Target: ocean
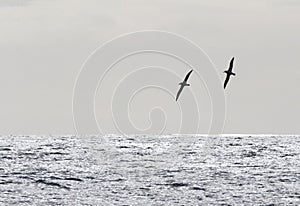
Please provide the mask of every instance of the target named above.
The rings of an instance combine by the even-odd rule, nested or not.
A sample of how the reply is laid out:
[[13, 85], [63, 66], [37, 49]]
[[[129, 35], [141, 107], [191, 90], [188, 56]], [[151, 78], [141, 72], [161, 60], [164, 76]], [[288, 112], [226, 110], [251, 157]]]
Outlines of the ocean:
[[300, 205], [300, 136], [288, 135], [224, 135], [220, 136], [190, 135], [135, 135], [123, 136], [114, 135], [78, 137], [69, 135], [65, 136], [51, 135], [45, 136], [33, 135], [29, 136], [0, 136], [0, 205], [146, 205], [274, 205]]

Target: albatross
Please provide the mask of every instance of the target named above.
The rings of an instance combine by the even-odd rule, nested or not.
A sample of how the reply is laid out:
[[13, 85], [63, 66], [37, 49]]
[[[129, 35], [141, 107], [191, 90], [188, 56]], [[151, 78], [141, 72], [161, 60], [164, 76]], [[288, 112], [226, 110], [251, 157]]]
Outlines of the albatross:
[[223, 72], [227, 74], [226, 77], [224, 84], [224, 89], [225, 89], [227, 84], [229, 80], [231, 75], [235, 76], [236, 74], [232, 72], [233, 67], [234, 57], [233, 57], [230, 62], [230, 64], [228, 70], [227, 70]]
[[189, 70], [189, 74], [188, 72], [183, 81], [184, 82], [179, 83], [180, 87], [177, 93], [176, 97], [176, 101], [177, 101], [185, 85], [186, 86], [190, 86], [190, 84], [187, 84], [187, 79], [188, 81], [189, 77], [193, 70], [191, 70], [190, 72]]

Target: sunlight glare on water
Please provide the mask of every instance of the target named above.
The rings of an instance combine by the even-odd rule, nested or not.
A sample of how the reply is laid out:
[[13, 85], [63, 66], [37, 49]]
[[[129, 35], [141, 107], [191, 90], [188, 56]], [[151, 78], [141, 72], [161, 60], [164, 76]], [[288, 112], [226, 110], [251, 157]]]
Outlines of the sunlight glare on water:
[[101, 147], [102, 143], [98, 137], [88, 138], [84, 140], [74, 136], [0, 136], [0, 205], [124, 205], [195, 205], [199, 204], [208, 205], [219, 205], [223, 204], [238, 205], [288, 205], [300, 205], [300, 200], [300, 160], [300, 136], [248, 135], [223, 135], [206, 158], [201, 155], [205, 139], [202, 135], [183, 137], [192, 139], [188, 141], [181, 141], [182, 136], [176, 135], [154, 136], [132, 136], [126, 137], [111, 135], [108, 139], [109, 149]]

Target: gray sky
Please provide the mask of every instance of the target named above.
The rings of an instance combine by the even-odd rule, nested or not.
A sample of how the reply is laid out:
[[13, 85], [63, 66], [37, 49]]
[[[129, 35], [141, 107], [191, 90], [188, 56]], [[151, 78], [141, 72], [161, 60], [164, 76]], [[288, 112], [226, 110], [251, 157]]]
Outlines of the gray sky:
[[[1, 95], [0, 120], [0, 134], [75, 134], [72, 115], [72, 96], [74, 83], [81, 66], [88, 56], [103, 43], [119, 35], [129, 32], [152, 29], [174, 32], [187, 37], [199, 45], [212, 59], [221, 74], [227, 67], [231, 56], [236, 56], [235, 71], [238, 75], [231, 79], [226, 92], [227, 102], [227, 113], [224, 133], [289, 133], [300, 134], [300, 90], [298, 85], [300, 81], [300, 29], [299, 25], [300, 13], [300, 2], [296, 0], [254, 0], [250, 1], [230, 0], [226, 1], [218, 0], [187, 0], [183, 1], [175, 0], [124, 0], [120, 1], [78, 0], [0, 0], [0, 91]], [[101, 113], [96, 118], [101, 121]]]

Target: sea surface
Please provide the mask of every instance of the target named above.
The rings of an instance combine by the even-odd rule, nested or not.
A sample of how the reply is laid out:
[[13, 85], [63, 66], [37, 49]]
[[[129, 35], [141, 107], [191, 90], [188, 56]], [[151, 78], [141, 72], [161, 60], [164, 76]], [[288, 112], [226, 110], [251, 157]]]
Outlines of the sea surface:
[[83, 137], [71, 136], [0, 136], [0, 205], [109, 205], [239, 205], [300, 205], [300, 136], [256, 135], [224, 135], [220, 136], [186, 135], [133, 135], [127, 136], [108, 135]]

